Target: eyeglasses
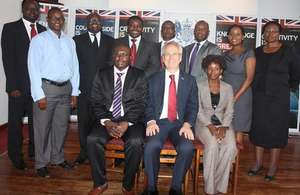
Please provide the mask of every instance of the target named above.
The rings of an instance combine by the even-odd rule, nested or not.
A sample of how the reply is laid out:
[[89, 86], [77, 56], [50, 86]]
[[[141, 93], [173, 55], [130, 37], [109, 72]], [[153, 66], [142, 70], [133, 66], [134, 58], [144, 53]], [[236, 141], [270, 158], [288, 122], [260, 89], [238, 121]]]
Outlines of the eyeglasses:
[[266, 30], [265, 29], [265, 33], [271, 33], [269, 34], [273, 33], [275, 33], [273, 34], [280, 32], [278, 31]]
[[166, 57], [171, 57], [169, 56], [176, 57], [179, 55], [182, 55], [180, 53], [176, 53], [170, 54], [172, 53], [168, 53], [166, 54], [162, 54]]
[[61, 17], [62, 18], [52, 17], [47, 17], [50, 19], [54, 21], [54, 22], [58, 21], [62, 22], [65, 21], [65, 18]]
[[101, 22], [101, 19], [96, 18], [92, 18], [87, 22]]
[[119, 57], [123, 56], [121, 57], [127, 57], [131, 55], [127, 53], [114, 53], [115, 56]]

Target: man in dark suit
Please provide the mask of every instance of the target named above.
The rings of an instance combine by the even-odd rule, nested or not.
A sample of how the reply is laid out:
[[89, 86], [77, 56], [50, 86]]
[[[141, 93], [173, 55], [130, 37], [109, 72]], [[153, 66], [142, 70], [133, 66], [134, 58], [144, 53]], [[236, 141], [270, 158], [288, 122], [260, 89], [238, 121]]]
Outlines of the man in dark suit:
[[133, 186], [135, 178], [135, 174], [138, 170], [143, 148], [143, 144], [145, 135], [145, 128], [142, 116], [147, 105], [148, 91], [148, 83], [143, 71], [129, 65], [131, 59], [130, 52], [130, 48], [125, 44], [120, 44], [116, 46], [113, 55], [113, 59], [114, 65], [98, 71], [95, 77], [92, 89], [91, 100], [92, 106], [96, 119], [90, 133], [87, 137], [87, 149], [94, 182], [94, 188], [90, 191], [89, 195], [96, 195], [100, 194], [106, 190], [108, 186], [105, 173], [105, 148], [108, 142], [113, 138], [117, 138], [122, 137], [124, 142], [125, 158], [125, 165], [123, 183], [123, 194], [134, 194]]
[[115, 40], [115, 45], [117, 45], [121, 43], [124, 43], [128, 45], [131, 49], [131, 66], [133, 66], [144, 71], [146, 76], [147, 77], [148, 77], [158, 72], [160, 68], [160, 63], [155, 43], [147, 40], [141, 36], [143, 29], [143, 23], [142, 19], [138, 16], [133, 16], [128, 19], [127, 23], [127, 27], [128, 35], [122, 38]]
[[80, 82], [79, 88], [81, 92], [78, 98], [77, 110], [78, 122], [78, 127], [79, 139], [81, 150], [79, 155], [75, 161], [75, 164], [81, 164], [85, 161], [87, 157], [87, 153], [86, 138], [88, 131], [93, 120], [92, 113], [90, 98], [91, 94], [92, 84], [97, 71], [107, 66], [112, 52], [113, 43], [114, 39], [106, 35], [101, 32], [102, 28], [102, 23], [100, 15], [97, 13], [92, 13], [87, 16], [86, 25], [88, 32], [74, 37], [73, 38], [76, 44], [76, 49], [79, 62]]
[[208, 23], [206, 21], [200, 20], [202, 21], [198, 21], [195, 25], [194, 31], [194, 35], [196, 40], [196, 42], [189, 45], [185, 47], [184, 57], [182, 58], [185, 58], [184, 66], [185, 72], [195, 77], [197, 82], [202, 81], [206, 79], [206, 73], [204, 69], [202, 67], [202, 61], [208, 54], [222, 55], [222, 51], [221, 51], [220, 47], [212, 43], [207, 40], [208, 37], [210, 32]]
[[157, 50], [159, 55], [160, 67], [160, 71], [164, 70], [165, 68], [165, 66], [163, 62], [163, 56], [161, 55], [162, 53], [162, 47], [168, 42], [172, 41], [175, 35], [175, 26], [173, 22], [169, 20], [163, 22], [161, 29], [161, 36], [163, 40], [161, 42], [157, 43], [156, 44]]
[[194, 131], [194, 125], [197, 117], [198, 107], [198, 90], [195, 78], [185, 73], [178, 68], [182, 58], [182, 48], [177, 42], [168, 42], [163, 48], [163, 56], [166, 67], [165, 71], [163, 71], [153, 76], [148, 79], [149, 87], [149, 95], [147, 107], [145, 111], [145, 122], [147, 123], [146, 134], [146, 143], [144, 153], [145, 172], [148, 178], [148, 186], [142, 195], [158, 194], [157, 189], [157, 181], [159, 169], [159, 158], [161, 150], [167, 138], [169, 138], [176, 149], [178, 155], [174, 165], [173, 176], [171, 187], [169, 194], [182, 194], [181, 187], [184, 177], [192, 161], [194, 149], [193, 147]]
[[1, 41], [2, 51], [2, 58], [7, 81], [6, 86], [6, 91], [8, 94], [9, 104], [8, 127], [8, 155], [17, 169], [27, 170], [27, 166], [23, 160], [22, 148], [23, 138], [21, 128], [23, 114], [27, 111], [28, 119], [29, 142], [28, 151], [28, 155], [30, 158], [34, 158], [35, 154], [34, 144], [32, 106], [33, 101], [31, 97], [29, 75], [28, 77], [27, 60], [27, 56], [31, 38], [37, 34], [46, 30], [46, 28], [35, 22], [39, 16], [39, 4], [37, 0], [22, 0], [22, 9], [23, 17], [17, 21], [5, 24], [3, 28]]

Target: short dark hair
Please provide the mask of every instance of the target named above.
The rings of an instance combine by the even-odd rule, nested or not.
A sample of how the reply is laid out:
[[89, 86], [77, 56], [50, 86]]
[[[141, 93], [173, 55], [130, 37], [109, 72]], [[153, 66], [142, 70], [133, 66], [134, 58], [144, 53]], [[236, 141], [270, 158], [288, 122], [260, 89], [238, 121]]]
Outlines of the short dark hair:
[[216, 64], [218, 64], [223, 71], [227, 69], [227, 65], [226, 61], [224, 57], [220, 55], [215, 55], [211, 54], [213, 55], [208, 55], [203, 59], [202, 64], [203, 69], [207, 69], [209, 65], [213, 62]]
[[195, 27], [198, 23], [202, 22], [200, 23], [205, 23], [207, 26], [209, 31], [209, 26], [208, 22], [204, 21], [206, 20], [201, 20], [199, 21], [195, 24]]
[[119, 47], [125, 47], [129, 49], [130, 50], [130, 54], [131, 56], [131, 51], [129, 46], [128, 45], [124, 43], [120, 43], [120, 44], [115, 45], [112, 51], [113, 51], [113, 55], [114, 53], [116, 48]]
[[232, 28], [236, 27], [240, 28], [241, 31], [244, 36], [245, 36], [245, 29], [241, 26], [236, 24], [232, 24], [234, 25], [229, 26], [227, 33], [227, 36], [229, 34]]
[[137, 19], [141, 21], [143, 27], [143, 21], [140, 17], [135, 15], [135, 16], [130, 17], [127, 21], [127, 25], [129, 25], [130, 21], [134, 19]]
[[62, 12], [60, 8], [56, 7], [52, 7], [48, 12], [47, 17], [49, 17], [50, 13], [53, 11], [61, 11]]
[[168, 22], [173, 24], [175, 28], [175, 24], [170, 20], [167, 20], [163, 22], [161, 26], [161, 29], [163, 27], [165, 23], [169, 23]]
[[262, 33], [263, 35], [265, 31], [265, 30], [268, 25], [274, 24], [278, 26], [279, 27], [279, 31], [281, 35], [282, 29], [282, 27], [278, 22], [274, 21], [270, 21], [266, 23], [263, 28]]
[[39, 7], [40, 7], [39, 1], [37, 0], [23, 0], [21, 6], [21, 8], [23, 8], [25, 4], [26, 1], [34, 1], [38, 3]]

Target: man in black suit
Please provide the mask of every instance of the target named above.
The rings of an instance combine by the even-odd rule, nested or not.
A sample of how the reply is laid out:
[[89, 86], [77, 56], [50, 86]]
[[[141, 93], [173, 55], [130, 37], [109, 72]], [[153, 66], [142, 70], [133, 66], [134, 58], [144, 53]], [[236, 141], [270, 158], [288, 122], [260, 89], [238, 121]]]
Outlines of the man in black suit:
[[23, 160], [22, 147], [23, 137], [21, 129], [22, 119], [26, 110], [28, 115], [28, 125], [29, 137], [28, 156], [33, 159], [35, 155], [32, 114], [32, 99], [30, 89], [30, 84], [27, 66], [27, 56], [31, 38], [37, 34], [46, 30], [46, 28], [35, 22], [39, 16], [39, 4], [37, 0], [22, 0], [22, 9], [23, 17], [17, 21], [5, 24], [3, 28], [1, 41], [2, 51], [2, 59], [7, 81], [6, 86], [6, 91], [8, 94], [9, 104], [8, 127], [8, 155], [17, 169], [27, 170], [27, 166]]
[[[138, 16], [133, 16], [128, 19], [127, 24], [127, 29], [128, 35], [122, 38], [115, 40], [115, 45], [117, 45], [121, 43], [124, 43], [128, 45], [131, 49], [131, 66], [133, 66], [144, 71], [146, 76], [147, 77], [148, 77], [158, 72], [160, 68], [160, 64], [156, 47], [155, 43], [147, 40], [141, 36], [143, 29], [143, 23], [142, 19]], [[133, 50], [137, 52], [135, 56]]]
[[166, 44], [163, 48], [163, 57], [166, 68], [165, 70], [153, 76], [148, 79], [149, 87], [149, 96], [146, 110], [145, 111], [145, 122], [147, 123], [146, 134], [146, 141], [144, 155], [145, 172], [148, 179], [148, 186], [142, 195], [157, 195], [157, 183], [159, 168], [160, 167], [159, 160], [160, 153], [167, 138], [170, 139], [176, 150], [177, 154], [176, 161], [174, 165], [172, 182], [169, 194], [172, 195], [182, 194], [181, 187], [184, 177], [192, 161], [194, 149], [193, 145], [194, 133], [194, 126], [197, 116], [199, 106], [198, 99], [198, 90], [195, 78], [180, 70], [179, 67], [182, 57], [182, 47], [177, 43], [173, 41]]
[[124, 142], [125, 158], [125, 165], [123, 183], [123, 194], [134, 194], [133, 187], [135, 178], [135, 174], [138, 170], [143, 148], [143, 144], [145, 135], [145, 128], [142, 116], [147, 105], [148, 91], [148, 85], [146, 77], [143, 71], [129, 65], [131, 59], [129, 46], [123, 43], [116, 46], [114, 50], [113, 57], [114, 66], [110, 66], [97, 72], [93, 84], [91, 96], [91, 103], [96, 119], [90, 133], [87, 137], [87, 149], [94, 182], [94, 188], [90, 191], [89, 195], [98, 195], [105, 191], [108, 186], [105, 173], [105, 148], [108, 142], [113, 138], [117, 138], [122, 137]]
[[114, 39], [106, 35], [101, 32], [102, 28], [102, 23], [100, 15], [97, 13], [92, 13], [87, 16], [86, 25], [88, 32], [74, 37], [73, 38], [76, 44], [76, 49], [79, 62], [80, 82], [79, 88], [81, 92], [78, 98], [77, 110], [78, 122], [78, 127], [79, 139], [81, 150], [79, 155], [75, 161], [75, 164], [81, 164], [85, 161], [87, 157], [87, 153], [86, 138], [88, 131], [93, 120], [92, 113], [90, 98], [91, 94], [92, 84], [97, 71], [107, 66], [112, 52], [113, 43]]

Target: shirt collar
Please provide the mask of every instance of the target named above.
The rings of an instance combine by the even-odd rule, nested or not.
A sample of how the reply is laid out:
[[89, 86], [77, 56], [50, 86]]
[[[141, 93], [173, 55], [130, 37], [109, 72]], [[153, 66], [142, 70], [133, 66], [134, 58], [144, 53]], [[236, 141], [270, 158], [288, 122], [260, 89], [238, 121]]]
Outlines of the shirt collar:
[[31, 24], [35, 24], [36, 27], [36, 22], [32, 23], [27, 20], [23, 18], [22, 19], [23, 23], [27, 26], [30, 26]]
[[139, 37], [135, 38], [132, 38], [128, 33], [129, 41], [131, 41], [131, 39], [136, 39], [138, 43], [139, 41], [140, 43], [141, 38], [141, 34]]

